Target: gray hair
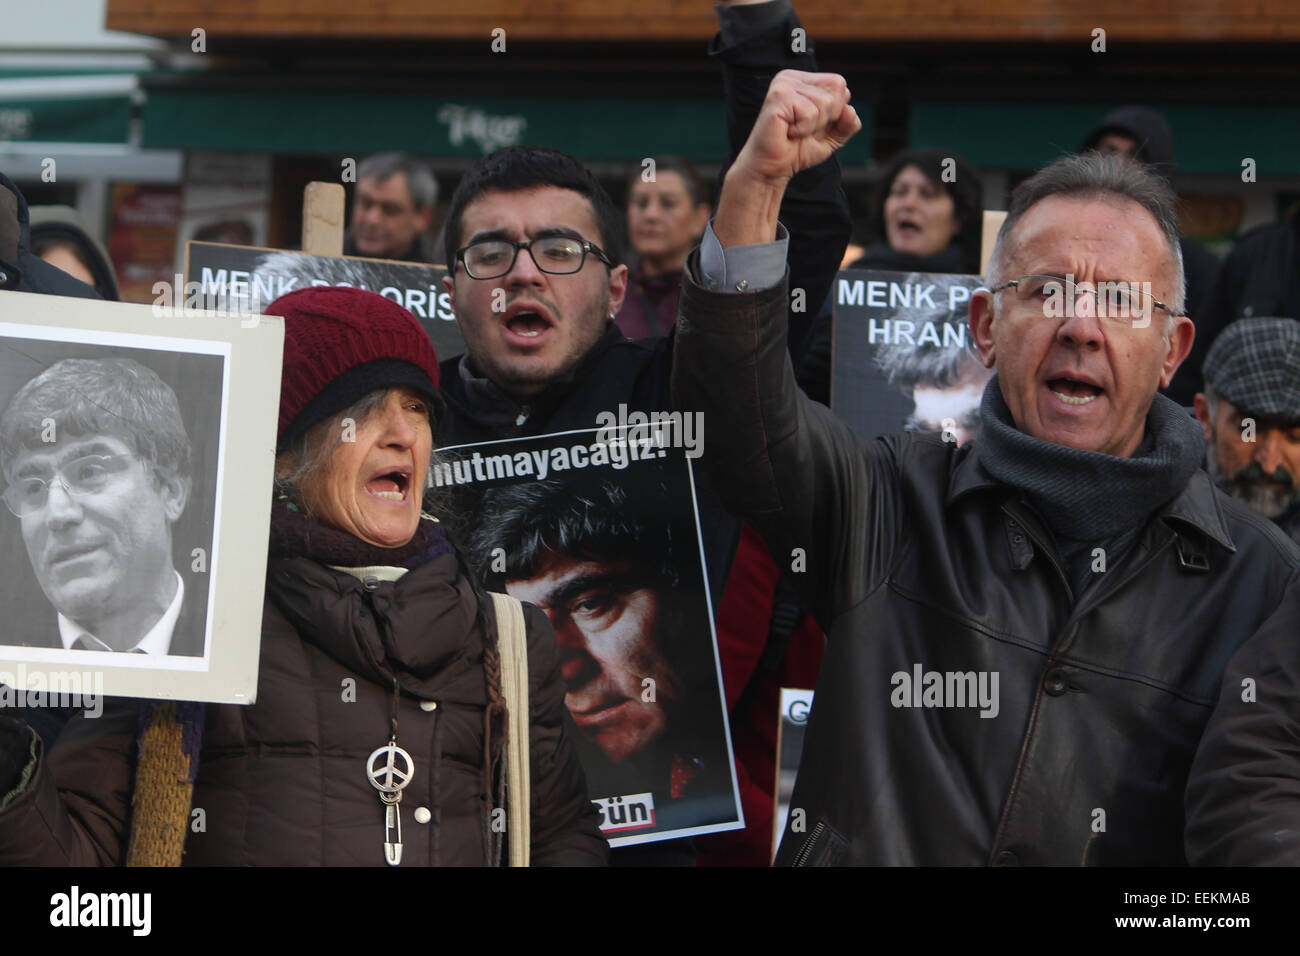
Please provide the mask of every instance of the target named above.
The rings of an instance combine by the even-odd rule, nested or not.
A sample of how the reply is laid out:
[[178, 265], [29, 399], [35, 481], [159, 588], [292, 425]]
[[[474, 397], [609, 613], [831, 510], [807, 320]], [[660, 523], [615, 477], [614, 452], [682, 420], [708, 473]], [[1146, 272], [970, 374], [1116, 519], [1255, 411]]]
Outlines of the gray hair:
[[1139, 205], [1151, 215], [1165, 235], [1174, 267], [1175, 281], [1169, 304], [1171, 311], [1166, 328], [1166, 336], [1173, 325], [1173, 313], [1183, 313], [1185, 304], [1185, 278], [1174, 192], [1165, 179], [1142, 164], [1125, 159], [1089, 152], [1056, 160], [1019, 185], [1013, 192], [1007, 216], [999, 231], [989, 263], [987, 279], [990, 287], [1005, 282], [1006, 257], [1011, 233], [1027, 210], [1047, 197], [1058, 196], [1083, 199], [1113, 197], [1129, 200]]
[[873, 359], [874, 363], [891, 385], [908, 389], [923, 385], [939, 388], [950, 388], [957, 384], [968, 371], [983, 368], [975, 354], [965, 345], [942, 347], [927, 343], [922, 345], [892, 344], [878, 346]]
[[[260, 254], [251, 270], [248, 296], [256, 292], [260, 297], [256, 303], [245, 303], [255, 311], [267, 306], [276, 298], [289, 292], [316, 286], [349, 286], [381, 294], [389, 284], [390, 275], [385, 272], [393, 263], [346, 257], [317, 257], [294, 251], [273, 250]], [[403, 299], [391, 296], [384, 296], [404, 307]]]
[[[310, 428], [277, 457], [275, 485], [278, 492], [284, 495], [309, 517], [313, 516], [311, 505], [303, 493], [304, 488], [319, 482], [328, 470], [335, 450], [342, 444], [344, 432], [343, 422], [350, 418], [358, 425], [376, 408], [381, 404], [388, 390], [381, 388], [369, 392], [347, 408]], [[279, 474], [282, 467], [289, 469], [286, 474]]]
[[64, 359], [53, 364], [21, 387], [0, 416], [0, 455], [7, 480], [11, 475], [15, 463], [23, 451], [47, 447], [44, 422], [53, 419], [62, 435], [88, 436], [106, 435], [118, 438], [137, 456], [163, 473], [185, 479], [190, 475], [191, 449], [175, 392], [153, 369], [126, 357], [96, 359]]
[[437, 181], [428, 167], [407, 154], [399, 153], [382, 153], [366, 157], [357, 167], [357, 180], [369, 178], [382, 182], [398, 172], [404, 174], [413, 205], [416, 211], [432, 207], [437, 200], [438, 194]]

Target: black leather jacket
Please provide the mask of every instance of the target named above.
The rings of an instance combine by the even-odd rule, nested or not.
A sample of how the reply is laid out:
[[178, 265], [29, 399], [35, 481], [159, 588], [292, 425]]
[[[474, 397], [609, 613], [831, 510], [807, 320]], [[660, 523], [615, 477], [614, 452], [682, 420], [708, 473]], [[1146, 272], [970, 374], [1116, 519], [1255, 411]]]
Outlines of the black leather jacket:
[[1198, 865], [1300, 865], [1300, 639], [1294, 623], [1300, 611], [1300, 588], [1292, 588], [1272, 619], [1234, 655], [1225, 674], [1218, 706], [1206, 727], [1186, 791], [1186, 848], [1189, 861]]
[[[1183, 794], [1191, 762], [1231, 655], [1274, 612], [1300, 567], [1300, 551], [1275, 525], [1221, 494], [1199, 470], [1179, 495], [1149, 519], [1129, 553], [1075, 603], [1044, 524], [1015, 491], [983, 471], [969, 445], [959, 450], [935, 436], [910, 433], [863, 442], [825, 409], [797, 393], [784, 344], [785, 285], [746, 295], [707, 292], [689, 274], [683, 285], [673, 386], [677, 408], [706, 412], [714, 482], [726, 505], [763, 532], [775, 556], [805, 570], [796, 575], [829, 637], [778, 864], [1183, 864]], [[943, 675], [942, 694], [926, 693], [929, 671]], [[919, 668], [921, 688], [908, 686]]]

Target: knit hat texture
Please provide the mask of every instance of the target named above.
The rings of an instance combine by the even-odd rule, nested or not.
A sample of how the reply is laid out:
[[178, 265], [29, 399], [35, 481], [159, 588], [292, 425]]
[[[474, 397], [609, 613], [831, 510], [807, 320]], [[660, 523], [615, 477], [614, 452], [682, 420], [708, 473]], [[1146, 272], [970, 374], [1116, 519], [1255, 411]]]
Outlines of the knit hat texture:
[[372, 390], [406, 385], [429, 398], [437, 411], [442, 406], [438, 396], [439, 370], [436, 352], [426, 333], [411, 313], [383, 295], [355, 288], [322, 286], [300, 289], [279, 297], [266, 308], [266, 314], [285, 318], [285, 337], [276, 452], [284, 451], [313, 425], [346, 408]]

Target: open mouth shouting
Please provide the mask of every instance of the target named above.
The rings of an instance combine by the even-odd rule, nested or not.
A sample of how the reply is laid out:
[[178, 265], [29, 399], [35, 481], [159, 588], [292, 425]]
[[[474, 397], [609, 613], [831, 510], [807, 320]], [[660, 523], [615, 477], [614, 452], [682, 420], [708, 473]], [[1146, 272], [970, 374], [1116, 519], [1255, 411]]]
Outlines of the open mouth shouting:
[[514, 345], [525, 348], [534, 347], [545, 341], [553, 330], [556, 324], [553, 312], [546, 306], [535, 300], [520, 299], [511, 304], [503, 315], [503, 327], [507, 341]]
[[919, 236], [923, 231], [921, 225], [913, 219], [909, 218], [900, 218], [896, 225], [896, 229], [901, 236]]
[[1102, 387], [1090, 381], [1075, 377], [1057, 377], [1049, 380], [1046, 384], [1056, 399], [1068, 406], [1084, 406], [1092, 403], [1105, 391]]
[[365, 491], [372, 497], [383, 501], [401, 504], [408, 500], [413, 469], [407, 465], [392, 469], [385, 469], [376, 473], [364, 483]]

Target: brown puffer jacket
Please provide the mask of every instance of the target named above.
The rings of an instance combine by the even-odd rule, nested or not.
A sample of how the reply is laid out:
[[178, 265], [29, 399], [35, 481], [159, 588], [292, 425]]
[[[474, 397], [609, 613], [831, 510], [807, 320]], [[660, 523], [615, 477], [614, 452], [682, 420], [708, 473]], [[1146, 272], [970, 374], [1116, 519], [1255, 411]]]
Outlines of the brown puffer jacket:
[[[185, 842], [184, 865], [384, 865], [384, 808], [365, 771], [369, 754], [389, 741], [394, 676], [400, 689], [397, 743], [412, 756], [415, 774], [401, 799], [403, 866], [488, 864], [492, 783], [484, 772], [487, 693], [480, 614], [495, 634], [492, 602], [468, 581], [455, 554], [444, 554], [392, 581], [363, 580], [306, 558], [273, 558], [269, 564], [256, 705], [209, 705], [193, 800], [191, 826]], [[0, 814], [0, 864], [115, 865], [125, 860], [139, 712], [136, 702], [112, 701], [98, 720], [75, 716], [25, 787]], [[533, 865], [604, 865], [608, 852], [578, 759], [566, 734], [555, 638], [543, 613], [525, 604], [529, 658], [531, 785], [531, 857]]]

